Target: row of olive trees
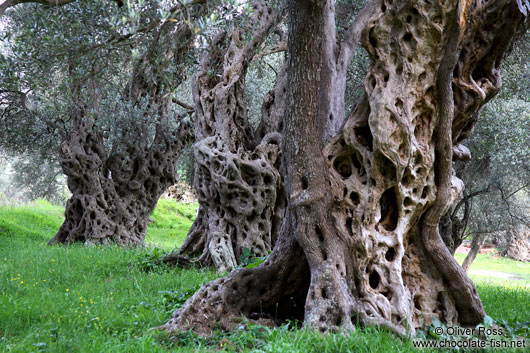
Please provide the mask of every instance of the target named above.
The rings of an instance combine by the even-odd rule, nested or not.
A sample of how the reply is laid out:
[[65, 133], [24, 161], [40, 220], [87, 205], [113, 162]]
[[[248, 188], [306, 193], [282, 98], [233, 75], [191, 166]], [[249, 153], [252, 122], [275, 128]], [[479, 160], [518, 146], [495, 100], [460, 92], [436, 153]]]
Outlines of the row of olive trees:
[[[465, 175], [458, 175], [458, 164], [470, 157], [464, 144], [475, 126], [482, 107], [499, 92], [501, 82], [499, 70], [513, 43], [529, 27], [526, 5], [506, 0], [476, 6], [468, 2], [429, 2], [379, 0], [354, 2], [325, 0], [253, 1], [122, 2], [100, 0], [93, 2], [63, 1], [51, 11], [40, 7], [14, 7], [6, 12], [7, 52], [3, 55], [0, 98], [3, 148], [15, 153], [30, 150], [58, 151], [56, 155], [72, 195], [66, 206], [66, 220], [52, 242], [142, 244], [150, 214], [163, 190], [174, 183], [177, 159], [193, 140], [194, 182], [200, 205], [198, 216], [183, 246], [165, 259], [187, 265], [215, 265], [219, 271], [236, 267], [245, 248], [259, 256], [271, 254], [260, 267], [240, 270], [202, 287], [164, 326], [169, 330], [193, 328], [207, 333], [220, 323], [229, 329], [240, 314], [258, 320], [299, 319], [322, 330], [351, 328], [357, 323], [382, 325], [398, 333], [411, 332], [436, 317], [448, 324], [477, 324], [486, 315], [473, 284], [451, 255], [459, 225], [446, 230], [447, 211], [453, 206], [455, 217], [470, 208], [457, 206]], [[356, 50], [361, 44], [366, 51], [364, 55]], [[253, 74], [261, 84], [252, 85]]]
[[[92, 77], [94, 89], [110, 93], [110, 97], [98, 100], [99, 117], [94, 128], [104, 131], [109, 148], [117, 136], [125, 132], [131, 120], [142, 120], [142, 124], [153, 125], [153, 119], [142, 118], [141, 108], [132, 113], [113, 92], [124, 91], [135, 61], [140, 61], [142, 50], [146, 51], [151, 39], [144, 27], [169, 15], [155, 3], [147, 3], [142, 7], [118, 7], [103, 1], [79, 7], [71, 5], [55, 12], [38, 8], [18, 8], [5, 19], [8, 38], [2, 48], [2, 94], [3, 107], [1, 136], [3, 148], [17, 155], [11, 163], [16, 176], [12, 188], [26, 199], [47, 198], [56, 202], [64, 199], [64, 183], [57, 150], [62, 138], [68, 133], [70, 118], [65, 116], [68, 106], [76, 103], [68, 96], [72, 80], [49, 80], [48, 76], [36, 73], [48, 72], [55, 77], [61, 77], [60, 65], [65, 64], [72, 53], [79, 53], [78, 61], [102, 66], [100, 77]], [[476, 134], [469, 142], [473, 160], [467, 163], [461, 163], [457, 169], [466, 186], [462, 197], [449, 212], [443, 226], [454, 233], [445, 240], [454, 251], [463, 238], [472, 234], [512, 234], [511, 230], [520, 225], [528, 226], [524, 193], [528, 191], [524, 164], [527, 159], [521, 151], [528, 150], [527, 139], [520, 133], [525, 131], [525, 119], [521, 118], [528, 109], [523, 103], [527, 100], [528, 80], [519, 79], [529, 75], [530, 68], [525, 58], [529, 50], [530, 41], [528, 35], [518, 44], [504, 69], [504, 90], [493, 105], [486, 108]], [[245, 100], [250, 122], [254, 129], [259, 124], [262, 98], [273, 86], [284, 59], [281, 52], [253, 60], [246, 75]], [[348, 68], [346, 99], [346, 108], [353, 106], [363, 92], [363, 83], [368, 64], [365, 52], [359, 51]], [[192, 111], [191, 83], [189, 79], [180, 85], [172, 83], [172, 95], [179, 96], [172, 108], [181, 113]], [[180, 156], [177, 167], [187, 182], [193, 185], [194, 163], [193, 153], [189, 147]], [[219, 27], [219, 21], [212, 20], [205, 12], [193, 31], [200, 31], [205, 39], [209, 32]], [[179, 65], [190, 78], [194, 70], [193, 59], [189, 58]], [[347, 11], [340, 11], [337, 19], [339, 26], [346, 26], [351, 17]], [[71, 22], [63, 21], [73, 15], [83, 20]], [[360, 4], [348, 9], [353, 14], [359, 11]], [[508, 138], [501, 137], [504, 130], [512, 133]], [[80, 40], [72, 33], [83, 33], [84, 39]], [[31, 113], [27, 115], [28, 109], [26, 101], [31, 101]], [[486, 239], [480, 235], [474, 239], [479, 243]], [[106, 82], [109, 75], [114, 76], [114, 83]], [[93, 58], [98, 56], [105, 59], [102, 63]], [[134, 39], [123, 48], [123, 41]], [[72, 74], [78, 76], [89, 75], [85, 72]], [[268, 41], [277, 42], [278, 38], [270, 37]], [[338, 2], [339, 9], [348, 5]], [[98, 36], [104, 40], [95, 43]], [[72, 44], [64, 48], [65, 41]], [[63, 135], [59, 134], [61, 123]], [[65, 31], [64, 22], [69, 26]]]

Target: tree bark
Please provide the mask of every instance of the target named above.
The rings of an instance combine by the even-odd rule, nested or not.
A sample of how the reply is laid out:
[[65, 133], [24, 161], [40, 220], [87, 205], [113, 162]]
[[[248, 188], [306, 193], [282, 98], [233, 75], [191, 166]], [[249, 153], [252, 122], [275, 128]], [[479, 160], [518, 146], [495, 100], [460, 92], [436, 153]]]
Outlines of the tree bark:
[[[278, 23], [283, 15], [264, 1], [252, 1], [254, 12], [247, 26], [229, 33], [222, 31], [217, 34], [200, 62], [200, 71], [194, 79], [193, 90], [195, 105], [195, 188], [200, 205], [198, 215], [182, 247], [164, 257], [165, 263], [177, 263], [181, 265], [208, 265], [213, 263], [219, 272], [232, 269], [240, 263], [240, 258], [245, 248], [256, 256], [265, 256], [271, 251], [276, 240], [284, 209], [284, 198], [279, 170], [280, 122], [283, 115], [285, 82], [284, 72], [280, 73], [275, 89], [266, 96], [263, 107], [261, 125], [253, 132], [248, 121], [244, 101], [245, 77], [249, 63], [265, 41], [271, 28]], [[250, 35], [251, 39], [246, 41], [242, 38]]]
[[154, 141], [150, 146], [135, 139], [128, 145], [120, 145], [128, 152], [123, 154], [115, 153], [107, 157], [101, 136], [87, 122], [83, 120], [60, 146], [59, 160], [67, 179], [68, 186], [72, 194], [66, 205], [64, 222], [55, 236], [48, 244], [82, 242], [88, 244], [103, 244], [114, 243], [125, 246], [143, 245], [150, 214], [155, 207], [159, 197], [167, 188], [175, 183], [175, 163], [183, 147], [190, 142], [191, 125], [183, 123], [180, 128], [168, 135], [161, 131], [157, 133]]
[[366, 92], [338, 135], [323, 147], [321, 92], [327, 53], [323, 41], [331, 24], [324, 9], [333, 4], [327, 1], [290, 0], [288, 90], [282, 151], [286, 170], [287, 209], [278, 242], [269, 258], [256, 269], [241, 269], [204, 286], [175, 313], [164, 327], [168, 331], [191, 329], [208, 334], [219, 321], [226, 328], [234, 327], [241, 315], [271, 324], [286, 318], [300, 318], [302, 309], [305, 325], [324, 331], [353, 329], [356, 323], [381, 325], [401, 335], [412, 334], [436, 318], [449, 325], [475, 325], [482, 321], [485, 313], [474, 285], [451, 255], [439, 234], [439, 221], [462, 190], [462, 182], [454, 176], [452, 167], [453, 151], [472, 129], [480, 109], [500, 88], [499, 68], [514, 39], [529, 25], [514, 1], [483, 2], [478, 1], [444, 2], [384, 1], [374, 8], [363, 31], [362, 42], [371, 57], [371, 66], [366, 82]]

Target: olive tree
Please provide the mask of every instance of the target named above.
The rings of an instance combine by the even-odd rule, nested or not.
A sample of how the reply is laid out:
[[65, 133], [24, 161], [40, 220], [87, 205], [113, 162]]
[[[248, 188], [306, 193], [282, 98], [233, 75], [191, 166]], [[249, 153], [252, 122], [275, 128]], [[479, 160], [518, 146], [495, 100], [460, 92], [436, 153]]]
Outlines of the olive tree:
[[175, 165], [181, 150], [192, 140], [189, 110], [178, 108], [179, 100], [173, 92], [186, 78], [197, 31], [184, 18], [201, 18], [208, 9], [199, 1], [193, 4], [164, 7], [158, 2], [129, 3], [120, 9], [111, 2], [101, 1], [92, 3], [76, 2], [50, 10], [38, 6], [14, 8], [7, 13], [6, 25], [10, 32], [8, 52], [3, 57], [2, 88], [2, 142], [5, 148], [20, 152], [37, 149], [58, 151], [54, 155], [61, 167], [72, 195], [66, 205], [65, 221], [50, 243], [105, 243], [112, 242], [124, 245], [137, 245], [143, 243], [150, 214], [161, 194], [175, 182]]

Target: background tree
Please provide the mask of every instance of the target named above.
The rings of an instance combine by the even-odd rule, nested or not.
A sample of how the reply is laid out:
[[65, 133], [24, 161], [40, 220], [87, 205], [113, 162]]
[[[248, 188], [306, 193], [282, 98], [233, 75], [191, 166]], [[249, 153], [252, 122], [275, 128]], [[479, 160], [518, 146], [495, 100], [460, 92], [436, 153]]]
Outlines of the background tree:
[[[13, 122], [16, 114], [24, 116], [12, 130], [6, 122], [4, 132], [24, 136], [20, 131], [31, 124], [40, 126], [59, 148], [59, 162], [68, 179], [68, 186], [73, 195], [66, 205], [65, 222], [51, 243], [80, 241], [92, 243], [113, 242], [125, 245], [141, 244], [145, 236], [149, 215], [163, 191], [175, 181], [175, 164], [182, 148], [189, 142], [191, 129], [182, 119], [187, 113], [181, 113], [174, 103], [172, 93], [186, 77], [189, 54], [193, 47], [195, 32], [184, 21], [184, 14], [201, 17], [206, 7], [200, 5], [190, 8], [180, 5], [165, 9], [157, 2], [128, 4], [127, 8], [109, 11], [108, 2], [84, 3], [76, 2], [49, 12], [41, 8], [21, 8], [10, 13], [11, 54], [4, 57], [6, 91], [15, 92], [16, 99], [8, 100], [4, 105], [4, 121]], [[22, 137], [19, 145], [8, 141], [9, 147], [22, 149], [29, 144]], [[55, 78], [55, 85], [50, 85], [51, 77]], [[65, 23], [70, 27], [68, 32], [64, 30]]]
[[[474, 168], [478, 171], [466, 186], [466, 195], [478, 195], [469, 201], [470, 214], [468, 222], [468, 231], [473, 237], [470, 251], [463, 264], [463, 268], [467, 271], [481, 247], [488, 238], [499, 246], [503, 247], [507, 250], [512, 240], [517, 240], [530, 230], [530, 215], [528, 206], [530, 199], [530, 166], [529, 162], [530, 154], [530, 140], [528, 134], [530, 130], [530, 104], [517, 99], [513, 99], [508, 101], [498, 100], [489, 105], [483, 114], [483, 118], [478, 126], [470, 144], [472, 153], [477, 155], [470, 166], [466, 166], [462, 173], [466, 178], [474, 174], [469, 169]], [[473, 190], [487, 191], [479, 194]], [[528, 250], [524, 247], [520, 250], [524, 253]], [[484, 165], [481, 169], [479, 164]]]

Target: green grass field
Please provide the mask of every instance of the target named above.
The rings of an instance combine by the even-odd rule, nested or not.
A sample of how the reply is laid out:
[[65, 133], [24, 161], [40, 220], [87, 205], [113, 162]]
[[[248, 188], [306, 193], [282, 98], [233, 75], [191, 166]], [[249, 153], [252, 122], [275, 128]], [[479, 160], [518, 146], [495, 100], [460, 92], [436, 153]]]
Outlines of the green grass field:
[[[253, 325], [234, 333], [219, 332], [208, 338], [201, 338], [189, 332], [180, 333], [174, 341], [162, 333], [150, 329], [166, 322], [172, 312], [201, 284], [217, 277], [216, 273], [210, 270], [188, 270], [168, 268], [156, 262], [159, 252], [155, 247], [167, 252], [182, 243], [195, 215], [196, 205], [180, 205], [170, 200], [161, 200], [152, 215], [153, 222], [149, 227], [146, 248], [128, 250], [111, 246], [47, 246], [47, 241], [52, 238], [62, 222], [63, 209], [43, 202], [15, 208], [0, 208], [0, 352], [198, 352], [209, 351], [300, 352], [405, 352], [413, 350], [411, 341], [398, 339], [386, 332], [370, 328], [360, 329], [348, 336], [336, 334], [324, 335], [307, 330], [290, 329], [288, 325], [273, 330]], [[488, 314], [496, 321], [520, 322], [530, 320], [530, 289], [521, 281], [488, 282], [478, 278], [477, 286]], [[530, 275], [530, 266], [506, 259], [495, 259], [479, 256], [472, 267]]]

